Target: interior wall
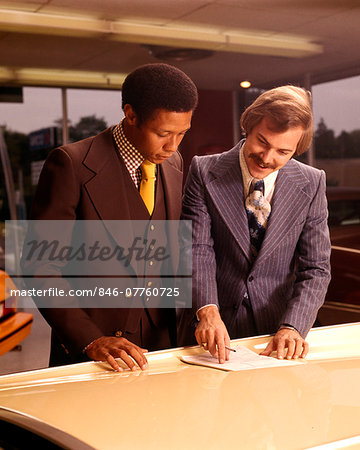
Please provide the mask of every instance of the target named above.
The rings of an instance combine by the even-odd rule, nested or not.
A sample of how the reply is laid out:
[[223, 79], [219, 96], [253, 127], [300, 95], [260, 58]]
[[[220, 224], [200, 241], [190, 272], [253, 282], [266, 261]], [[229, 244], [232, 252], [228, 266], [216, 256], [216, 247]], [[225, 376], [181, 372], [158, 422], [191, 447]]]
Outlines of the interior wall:
[[184, 139], [181, 145], [181, 151], [184, 161], [184, 170], [185, 180], [193, 156], [219, 153], [227, 150], [233, 147], [233, 130], [232, 107], [232, 93], [227, 91], [221, 91], [199, 90], [199, 103], [193, 117], [191, 129]]

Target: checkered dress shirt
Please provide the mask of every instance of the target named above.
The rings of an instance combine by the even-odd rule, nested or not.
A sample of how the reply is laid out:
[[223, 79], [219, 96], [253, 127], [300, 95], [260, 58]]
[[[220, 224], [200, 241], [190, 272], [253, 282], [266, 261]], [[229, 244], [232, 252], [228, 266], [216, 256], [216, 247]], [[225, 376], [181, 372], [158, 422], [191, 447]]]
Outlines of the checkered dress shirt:
[[140, 166], [144, 160], [144, 157], [140, 153], [129, 141], [125, 135], [123, 127], [124, 118], [113, 130], [113, 136], [118, 149], [128, 171], [136, 187], [139, 188], [141, 180], [141, 173]]

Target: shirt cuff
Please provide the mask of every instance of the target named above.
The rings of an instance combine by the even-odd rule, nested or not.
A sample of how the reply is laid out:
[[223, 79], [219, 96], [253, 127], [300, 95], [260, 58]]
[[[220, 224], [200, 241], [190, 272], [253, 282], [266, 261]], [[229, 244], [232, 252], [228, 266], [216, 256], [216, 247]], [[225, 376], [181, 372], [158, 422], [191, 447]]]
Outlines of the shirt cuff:
[[92, 341], [87, 345], [85, 345], [87, 346], [83, 348], [82, 353], [85, 354], [86, 354], [86, 353], [88, 349], [88, 348], [99, 338], [95, 339]]
[[216, 304], [209, 304], [205, 305], [200, 308], [196, 311], [196, 317], [199, 322], [200, 320], [198, 316], [198, 312], [201, 310], [210, 306], [216, 306], [218, 309], [218, 305]]
[[296, 328], [289, 324], [285, 323], [279, 326], [278, 330], [283, 329], [289, 329], [295, 331], [299, 333], [299, 332]]

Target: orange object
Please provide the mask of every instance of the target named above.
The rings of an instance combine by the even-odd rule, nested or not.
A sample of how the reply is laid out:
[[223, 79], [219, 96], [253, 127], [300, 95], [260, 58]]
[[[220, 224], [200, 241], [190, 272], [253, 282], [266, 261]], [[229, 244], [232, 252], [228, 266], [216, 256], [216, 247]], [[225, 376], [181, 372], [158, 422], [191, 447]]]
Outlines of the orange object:
[[16, 312], [17, 300], [16, 296], [10, 296], [11, 290], [17, 288], [8, 274], [0, 269], [0, 356], [17, 346], [20, 342], [26, 338], [30, 332], [33, 319], [33, 314], [22, 312]]

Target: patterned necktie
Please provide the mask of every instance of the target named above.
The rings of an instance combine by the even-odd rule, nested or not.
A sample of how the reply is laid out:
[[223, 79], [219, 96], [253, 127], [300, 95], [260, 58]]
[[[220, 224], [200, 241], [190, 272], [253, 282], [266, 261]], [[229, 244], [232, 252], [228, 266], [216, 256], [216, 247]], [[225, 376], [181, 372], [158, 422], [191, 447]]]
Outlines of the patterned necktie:
[[266, 231], [267, 223], [271, 210], [271, 206], [264, 196], [264, 180], [258, 180], [254, 178], [252, 181], [248, 197], [246, 198], [245, 205], [247, 213], [249, 227], [251, 247], [255, 258], [259, 252]]
[[140, 194], [148, 210], [150, 215], [152, 214], [154, 208], [155, 188], [155, 179], [156, 181], [155, 173], [156, 165], [150, 162], [151, 161], [144, 160], [140, 167], [141, 171], [142, 177], [140, 185]]

